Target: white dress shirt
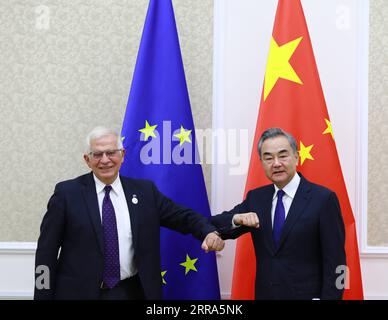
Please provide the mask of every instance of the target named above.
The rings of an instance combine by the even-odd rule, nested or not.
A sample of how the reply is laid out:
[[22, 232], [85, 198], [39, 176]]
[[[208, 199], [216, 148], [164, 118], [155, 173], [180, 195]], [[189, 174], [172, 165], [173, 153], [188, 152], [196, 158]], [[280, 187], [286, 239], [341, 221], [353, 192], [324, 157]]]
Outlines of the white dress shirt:
[[[120, 268], [120, 272], [121, 280], [132, 276], [136, 274], [137, 270], [134, 264], [134, 258], [133, 237], [128, 207], [123, 188], [119, 176], [115, 180], [111, 185], [112, 189], [109, 194], [115, 211], [118, 233]], [[102, 182], [93, 174], [95, 182], [101, 221], [102, 221], [102, 205], [105, 194], [105, 190], [104, 189], [106, 185]]]
[[[300, 183], [300, 178], [299, 176], [296, 172], [294, 176], [291, 180], [282, 190], [285, 192], [282, 199], [285, 210], [285, 218], [287, 217], [288, 213], [297, 190]], [[273, 226], [275, 207], [276, 209], [277, 197], [277, 193], [280, 189], [275, 185], [274, 184], [275, 190], [272, 202], [271, 214], [272, 226]], [[234, 229], [240, 227], [240, 225], [235, 225], [233, 219], [232, 220], [232, 229]]]
[[[294, 176], [291, 180], [282, 190], [283, 190], [285, 194], [283, 196], [282, 201], [284, 206], [285, 212], [285, 218], [287, 218], [288, 213], [297, 190], [300, 183], [300, 178], [299, 176], [296, 172]], [[274, 216], [277, 200], [277, 194], [279, 190], [279, 188], [275, 185], [274, 184], [275, 190], [273, 197], [271, 212], [272, 225], [273, 227]]]

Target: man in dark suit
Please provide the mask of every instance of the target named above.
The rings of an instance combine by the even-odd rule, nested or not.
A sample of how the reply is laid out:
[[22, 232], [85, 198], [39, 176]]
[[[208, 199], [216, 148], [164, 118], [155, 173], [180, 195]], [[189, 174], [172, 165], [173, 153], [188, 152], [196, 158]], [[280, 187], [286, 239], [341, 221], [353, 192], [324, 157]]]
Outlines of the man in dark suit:
[[160, 265], [160, 226], [167, 227], [185, 234], [189, 233], [203, 241], [202, 246], [203, 250], [221, 250], [224, 244], [206, 218], [187, 208], [179, 206], [159, 192], [151, 181], [130, 179], [119, 175], [119, 170], [124, 159], [124, 151], [120, 136], [113, 131], [102, 127], [97, 127], [87, 136], [87, 151], [84, 155], [84, 159], [93, 172], [58, 184], [48, 204], [47, 211], [42, 221], [36, 253], [36, 270], [48, 270], [50, 280], [42, 284], [43, 274], [37, 273], [34, 299], [162, 299], [162, 283]]
[[256, 258], [255, 299], [342, 299], [343, 289], [337, 279], [346, 264], [346, 259], [344, 247], [345, 233], [339, 202], [335, 193], [325, 187], [312, 183], [296, 172], [298, 161], [297, 145], [293, 137], [279, 128], [270, 128], [263, 133], [258, 144], [258, 151], [265, 174], [274, 183], [249, 191], [244, 201], [228, 212], [212, 217], [212, 222], [218, 226], [223, 238], [235, 238], [247, 232], [251, 232]]

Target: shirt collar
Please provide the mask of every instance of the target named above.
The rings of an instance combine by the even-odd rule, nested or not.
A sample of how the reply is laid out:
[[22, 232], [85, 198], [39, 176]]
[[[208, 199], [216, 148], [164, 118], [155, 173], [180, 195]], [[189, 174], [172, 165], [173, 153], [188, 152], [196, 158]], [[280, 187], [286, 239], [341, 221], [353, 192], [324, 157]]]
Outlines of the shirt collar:
[[[294, 177], [291, 180], [282, 190], [284, 191], [287, 196], [293, 199], [295, 195], [299, 185], [301, 179], [298, 173], [295, 173]], [[274, 185], [275, 189], [274, 195], [273, 196], [273, 200], [277, 195], [277, 191], [278, 193], [279, 189], [276, 185]]]
[[[95, 182], [97, 194], [101, 192], [105, 192], [104, 189], [106, 185], [105, 183], [104, 183], [96, 177], [96, 176], [93, 172], [93, 175]], [[121, 184], [119, 176], [119, 174], [112, 184], [110, 184], [113, 192], [114, 190], [115, 194], [118, 194], [118, 191]]]

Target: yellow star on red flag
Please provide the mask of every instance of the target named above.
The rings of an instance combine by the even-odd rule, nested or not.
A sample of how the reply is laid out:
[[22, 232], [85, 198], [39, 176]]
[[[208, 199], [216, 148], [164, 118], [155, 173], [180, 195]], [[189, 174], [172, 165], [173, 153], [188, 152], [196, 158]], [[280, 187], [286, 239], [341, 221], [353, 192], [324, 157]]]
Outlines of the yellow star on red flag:
[[273, 37], [271, 39], [269, 52], [267, 66], [265, 75], [264, 90], [264, 102], [268, 96], [277, 82], [279, 78], [287, 80], [300, 84], [302, 84], [302, 82], [289, 62], [290, 59], [301, 41], [303, 37], [300, 37], [285, 44], [281, 46], [279, 46]]
[[[322, 183], [336, 194], [340, 203], [342, 217], [345, 226], [346, 276], [345, 287], [343, 291], [343, 299], [358, 300], [363, 300], [363, 288], [358, 247], [356, 224], [344, 181], [340, 164], [333, 137], [333, 129], [331, 125], [310, 38], [302, 5], [303, 0], [279, 0], [273, 27], [273, 37], [270, 41], [268, 59], [256, 126], [254, 141], [259, 141], [261, 134], [267, 129], [273, 127], [279, 127], [293, 134], [300, 143], [297, 147], [298, 151], [298, 171], [313, 183]], [[257, 261], [260, 265], [260, 259], [256, 259], [253, 243], [250, 238], [240, 237], [237, 241], [231, 298], [239, 300], [250, 300], [255, 298], [255, 278], [257, 270]], [[245, 190], [251, 190], [268, 183], [268, 179], [260, 167], [261, 160], [259, 154], [253, 150], [246, 181]]]
[[326, 123], [327, 127], [323, 133], [321, 134], [331, 134], [332, 138], [334, 139], [334, 138], [331, 122], [329, 120], [325, 119], [324, 119]]
[[300, 147], [299, 154], [301, 162], [301, 165], [303, 165], [303, 164], [306, 159], [313, 160], [315, 160], [314, 159], [311, 154], [311, 149], [312, 149], [314, 145], [306, 146], [305, 147], [302, 141], [300, 141]]

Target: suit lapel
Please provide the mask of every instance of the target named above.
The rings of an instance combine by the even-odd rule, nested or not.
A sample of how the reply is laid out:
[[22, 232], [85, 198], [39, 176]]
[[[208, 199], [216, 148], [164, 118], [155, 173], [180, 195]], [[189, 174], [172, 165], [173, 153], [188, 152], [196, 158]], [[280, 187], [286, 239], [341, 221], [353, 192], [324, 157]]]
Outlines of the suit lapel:
[[273, 242], [272, 231], [272, 219], [271, 215], [272, 201], [274, 192], [274, 188], [272, 184], [272, 187], [268, 188], [264, 195], [262, 203], [264, 205], [262, 208], [262, 223], [260, 223], [263, 228], [264, 236], [265, 240], [266, 238], [267, 245], [271, 252], [275, 252], [275, 247]]
[[124, 177], [120, 176], [121, 183], [123, 188], [128, 208], [130, 217], [132, 236], [133, 234], [133, 242], [134, 248], [136, 248], [138, 241], [138, 212], [139, 202], [143, 199], [140, 199], [135, 191], [135, 187], [133, 185], [130, 180]]
[[84, 182], [82, 190], [83, 190], [83, 195], [85, 199], [87, 205], [88, 211], [89, 216], [91, 220], [101, 252], [103, 253], [103, 234], [100, 214], [98, 205], [98, 201], [94, 179], [92, 173], [85, 176]]
[[308, 203], [311, 196], [310, 191], [311, 191], [311, 187], [308, 182], [301, 175], [301, 180], [294, 199], [293, 200], [283, 227], [280, 240], [279, 246], [278, 250], [281, 247], [287, 236], [298, 219], [303, 212], [305, 208]]

